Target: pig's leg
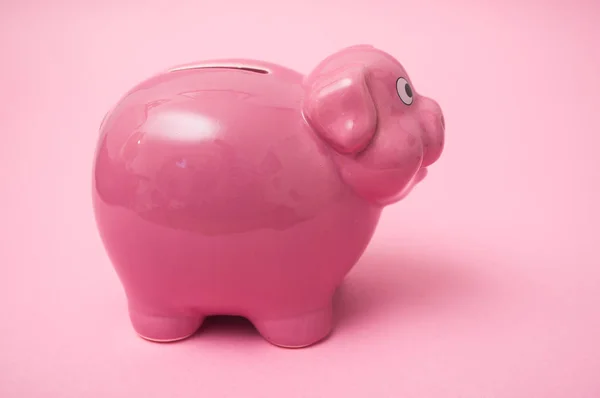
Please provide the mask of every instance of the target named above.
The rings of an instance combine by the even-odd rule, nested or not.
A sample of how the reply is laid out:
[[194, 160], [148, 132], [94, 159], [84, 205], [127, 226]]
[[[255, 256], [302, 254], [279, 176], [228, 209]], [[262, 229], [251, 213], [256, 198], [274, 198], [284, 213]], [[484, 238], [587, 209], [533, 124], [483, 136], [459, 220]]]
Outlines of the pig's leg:
[[134, 308], [130, 305], [129, 314], [132, 325], [137, 334], [144, 339], [156, 342], [172, 342], [184, 339], [193, 335], [200, 327], [205, 317], [184, 314], [180, 314], [158, 311], [141, 310]]
[[299, 348], [312, 345], [324, 339], [331, 333], [333, 325], [332, 316], [332, 308], [331, 299], [322, 305], [319, 309], [299, 312], [295, 311], [284, 316], [274, 317], [267, 317], [251, 319], [254, 325], [262, 336], [271, 343], [277, 346], [288, 348]]

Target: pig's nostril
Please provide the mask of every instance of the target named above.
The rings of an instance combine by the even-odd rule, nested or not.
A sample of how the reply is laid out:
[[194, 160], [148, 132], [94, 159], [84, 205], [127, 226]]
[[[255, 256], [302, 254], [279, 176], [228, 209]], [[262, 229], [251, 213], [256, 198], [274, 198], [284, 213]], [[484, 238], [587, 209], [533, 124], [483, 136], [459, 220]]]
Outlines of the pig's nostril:
[[443, 129], [445, 130], [445, 120], [443, 114], [442, 114], [440, 118], [440, 120], [442, 128]]

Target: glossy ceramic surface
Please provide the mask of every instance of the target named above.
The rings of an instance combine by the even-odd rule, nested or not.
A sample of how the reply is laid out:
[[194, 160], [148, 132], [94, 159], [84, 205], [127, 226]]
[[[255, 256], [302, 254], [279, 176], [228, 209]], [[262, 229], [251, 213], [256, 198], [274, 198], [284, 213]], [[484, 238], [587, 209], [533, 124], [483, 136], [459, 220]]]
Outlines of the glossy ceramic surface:
[[223, 314], [245, 316], [269, 342], [282, 347], [304, 347], [324, 339], [332, 329], [332, 296], [339, 284], [361, 256], [373, 235], [383, 206], [401, 200], [426, 174], [427, 169], [441, 154], [444, 141], [444, 122], [440, 106], [433, 100], [418, 94], [404, 68], [392, 56], [371, 46], [353, 46], [326, 58], [307, 77], [281, 66], [253, 60], [218, 60], [180, 66], [148, 79], [127, 93], [102, 121], [93, 169], [93, 200], [97, 224], [106, 250], [127, 293], [130, 317], [134, 328], [141, 337], [155, 341], [176, 341], [194, 334], [206, 316]]

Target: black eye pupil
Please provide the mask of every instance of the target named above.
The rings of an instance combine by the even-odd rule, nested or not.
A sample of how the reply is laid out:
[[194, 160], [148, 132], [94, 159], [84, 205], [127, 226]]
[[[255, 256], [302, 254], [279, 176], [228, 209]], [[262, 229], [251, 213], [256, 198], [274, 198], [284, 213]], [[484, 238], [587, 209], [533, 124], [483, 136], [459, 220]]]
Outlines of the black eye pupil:
[[408, 97], [412, 98], [413, 97], [413, 93], [411, 88], [409, 84], [407, 82], [405, 85], [405, 91], [408, 96]]

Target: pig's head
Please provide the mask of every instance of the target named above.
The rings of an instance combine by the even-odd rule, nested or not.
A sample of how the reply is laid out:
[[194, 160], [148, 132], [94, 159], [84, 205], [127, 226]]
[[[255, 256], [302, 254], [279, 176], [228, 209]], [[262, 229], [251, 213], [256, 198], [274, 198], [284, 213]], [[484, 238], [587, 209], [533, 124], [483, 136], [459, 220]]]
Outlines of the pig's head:
[[390, 55], [371, 46], [363, 45], [347, 48], [332, 55], [320, 63], [304, 81], [303, 113], [305, 118], [318, 135], [333, 148], [334, 157], [343, 179], [357, 194], [374, 203], [384, 205], [398, 201], [408, 194], [414, 185], [425, 177], [428, 167], [440, 157], [444, 144], [444, 120], [440, 106], [434, 100], [418, 94], [403, 66]]

